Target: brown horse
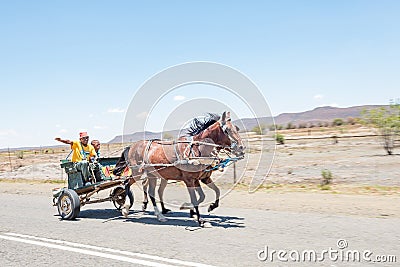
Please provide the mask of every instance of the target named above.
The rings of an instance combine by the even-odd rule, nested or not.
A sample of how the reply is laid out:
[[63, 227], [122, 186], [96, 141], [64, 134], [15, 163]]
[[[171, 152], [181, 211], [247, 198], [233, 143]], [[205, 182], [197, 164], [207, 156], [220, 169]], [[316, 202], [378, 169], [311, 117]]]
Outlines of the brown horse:
[[[210, 139], [204, 139], [202, 143], [192, 149], [189, 154], [193, 157], [202, 157], [204, 158], [211, 157], [209, 158], [216, 157], [221, 148], [214, 146], [210, 146], [215, 143]], [[216, 198], [215, 202], [211, 204], [208, 209], [209, 212], [213, 210], [219, 206], [220, 190], [214, 183], [211, 179], [211, 176], [200, 180], [196, 180], [196, 191], [199, 196], [198, 202], [199, 204], [203, 202], [205, 198], [205, 195], [200, 185], [200, 181], [206, 185], [215, 192]], [[165, 207], [163, 199], [163, 194], [168, 183], [169, 182], [161, 177], [158, 192], [158, 194], [162, 210], [162, 214], [167, 214], [170, 210]], [[201, 131], [205, 126], [206, 122], [202, 123], [201, 121], [194, 119], [192, 123], [191, 128], [188, 132], [189, 136], [192, 136]], [[148, 199], [149, 179], [143, 179], [142, 182], [144, 197], [142, 208], [142, 211], [146, 211], [148, 203]], [[190, 216], [194, 217], [195, 214], [192, 206], [188, 203], [182, 203], [181, 209], [190, 209]], [[178, 139], [181, 141], [188, 138], [182, 137]], [[210, 114], [210, 119], [213, 115], [215, 119], [216, 118], [213, 114]], [[209, 143], [211, 145], [206, 145]]]
[[[156, 204], [155, 197], [155, 190], [157, 178], [162, 178], [166, 180], [176, 180], [183, 181], [188, 189], [191, 201], [196, 213], [199, 225], [203, 227], [203, 222], [200, 218], [199, 207], [199, 200], [205, 200], [198, 189], [201, 199], [197, 199], [195, 191], [199, 186], [201, 181], [208, 185], [213, 189], [215, 186], [210, 177], [212, 173], [209, 166], [204, 169], [187, 163], [187, 159], [192, 156], [209, 156], [214, 148], [221, 149], [227, 149], [239, 156], [244, 154], [244, 147], [237, 127], [232, 124], [229, 112], [224, 112], [221, 117], [211, 113], [204, 121], [194, 119], [189, 130], [189, 137], [185, 136], [179, 138], [177, 142], [166, 144], [159, 140], [139, 141], [131, 145], [126, 154], [127, 162], [132, 170], [132, 177], [148, 177], [149, 185], [149, 195], [154, 208], [155, 214], [160, 221], [165, 221], [166, 219], [160, 212]], [[133, 199], [131, 194], [130, 187], [135, 181], [135, 178], [130, 178], [125, 181], [126, 201], [121, 213], [127, 216]], [[217, 198], [214, 207], [218, 206], [219, 194], [217, 194]]]

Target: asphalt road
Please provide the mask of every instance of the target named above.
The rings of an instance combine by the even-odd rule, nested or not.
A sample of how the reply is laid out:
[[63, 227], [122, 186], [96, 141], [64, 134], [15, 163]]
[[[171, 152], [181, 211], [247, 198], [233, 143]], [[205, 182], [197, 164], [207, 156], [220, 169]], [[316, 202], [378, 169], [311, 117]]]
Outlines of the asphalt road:
[[[369, 249], [373, 254], [369, 256], [373, 261], [377, 255], [395, 255], [397, 263], [374, 263], [378, 266], [400, 266], [400, 219], [371, 218], [352, 216], [334, 216], [303, 212], [278, 212], [249, 209], [234, 209], [219, 207], [214, 214], [204, 216], [214, 227], [199, 229], [193, 220], [189, 219], [186, 212], [175, 211], [168, 216], [169, 220], [165, 223], [159, 223], [150, 212], [138, 212], [139, 204], [134, 205], [136, 212], [131, 212], [128, 218], [121, 217], [110, 202], [89, 205], [82, 208], [79, 218], [74, 221], [61, 221], [56, 208], [51, 205], [51, 198], [41, 195], [0, 194], [0, 266], [208, 266], [364, 266], [372, 264], [365, 261], [353, 262], [329, 260], [327, 253], [324, 261], [310, 263], [309, 261], [293, 262], [291, 258], [296, 258], [294, 251], [315, 250], [318, 254], [330, 248], [337, 251], [357, 250], [362, 252]], [[272, 250], [285, 250], [287, 262], [280, 261], [275, 253], [272, 263], [270, 257], [265, 261], [258, 260], [258, 255], [265, 258], [265, 253], [258, 253], [267, 246], [269, 254]], [[337, 243], [338, 239], [344, 239], [347, 247], [343, 249], [338, 248]]]

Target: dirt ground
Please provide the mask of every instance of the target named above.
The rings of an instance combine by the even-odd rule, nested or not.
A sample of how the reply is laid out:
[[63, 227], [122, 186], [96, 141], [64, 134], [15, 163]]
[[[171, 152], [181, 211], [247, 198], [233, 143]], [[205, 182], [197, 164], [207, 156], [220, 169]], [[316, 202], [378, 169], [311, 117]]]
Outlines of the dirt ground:
[[[223, 204], [229, 207], [252, 208], [271, 210], [299, 211], [303, 210], [320, 213], [367, 216], [368, 217], [400, 217], [400, 171], [399, 166], [400, 154], [387, 156], [379, 141], [369, 129], [358, 126], [350, 127], [287, 130], [281, 132], [286, 138], [285, 144], [276, 146], [276, 152], [274, 142], [268, 140], [262, 146], [260, 139], [269, 140], [267, 136], [248, 135], [246, 139], [248, 149], [245, 160], [240, 161], [236, 164], [237, 176], [235, 185], [232, 165], [223, 172], [214, 172], [212, 178], [222, 188]], [[59, 160], [68, 156], [68, 146], [54, 149], [24, 151], [23, 158], [18, 158], [17, 152], [0, 152], [0, 193], [31, 194], [47, 194], [51, 199], [51, 188], [65, 186], [66, 174], [59, 168]], [[273, 156], [274, 158], [270, 172], [260, 188], [255, 194], [248, 194], [247, 189], [252, 177], [258, 170], [268, 171]], [[165, 198], [176, 204], [183, 199], [174, 201], [175, 195], [188, 195], [180, 183], [168, 187]], [[106, 156], [118, 156], [122, 150], [122, 145], [104, 145], [102, 154]], [[333, 178], [331, 185], [321, 188], [322, 170], [330, 170]], [[213, 201], [213, 192], [206, 191], [207, 201]], [[260, 153], [265, 153], [263, 160], [259, 163]], [[333, 135], [338, 137], [336, 143]], [[182, 193], [176, 194], [180, 189]]]
[[[347, 126], [345, 127], [285, 130], [280, 132], [285, 136], [286, 140], [285, 144], [276, 146], [276, 151], [274, 151], [275, 144], [269, 136], [243, 135], [247, 137], [245, 141], [247, 148], [246, 158], [237, 163], [237, 180], [241, 179], [241, 183], [248, 184], [256, 170], [264, 170], [263, 175], [267, 173], [273, 158], [273, 164], [270, 172], [263, 185], [274, 184], [318, 184], [321, 179], [321, 172], [325, 169], [330, 171], [333, 176], [333, 183], [343, 185], [394, 187], [400, 187], [400, 169], [398, 168], [400, 160], [400, 147], [395, 155], [387, 156], [377, 137], [371, 136], [373, 133], [370, 129], [358, 126]], [[0, 152], [0, 179], [62, 180], [66, 178], [65, 174], [59, 167], [59, 160], [65, 158], [69, 152], [68, 145], [60, 148], [23, 151], [23, 158], [18, 158], [18, 152]], [[119, 156], [123, 149], [123, 144], [104, 144], [102, 148], [102, 156]], [[213, 177], [223, 183], [231, 184], [233, 180], [233, 168], [228, 168], [222, 173], [214, 172]], [[338, 136], [336, 144], [331, 136]], [[257, 162], [263, 153], [263, 161]], [[261, 145], [261, 140], [265, 141]]]

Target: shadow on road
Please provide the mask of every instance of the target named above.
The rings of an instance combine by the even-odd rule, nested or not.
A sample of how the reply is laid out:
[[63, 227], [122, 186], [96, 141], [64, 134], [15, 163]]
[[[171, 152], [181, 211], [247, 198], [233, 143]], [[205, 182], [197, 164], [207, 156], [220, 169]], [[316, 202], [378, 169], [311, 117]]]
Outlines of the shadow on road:
[[[196, 220], [189, 218], [189, 212], [173, 211], [165, 215], [168, 220], [169, 221], [163, 222], [158, 221], [152, 212], [144, 211], [146, 212], [138, 211], [130, 212], [128, 218], [123, 217], [120, 212], [114, 209], [90, 209], [86, 210], [82, 210], [80, 213], [79, 218], [86, 219], [90, 219], [105, 220], [104, 223], [109, 221], [118, 220], [123, 220], [127, 222], [139, 223], [144, 224], [165, 226], [166, 225], [188, 227], [197, 227], [198, 225]], [[219, 216], [212, 214], [202, 215], [202, 217], [205, 221], [210, 223], [213, 227], [230, 228], [244, 228], [244, 218], [240, 217], [230, 216]]]
[[400, 156], [400, 154], [396, 153], [397, 154], [388, 155], [390, 154], [382, 154], [366, 155], [362, 155], [359, 157], [389, 157]]

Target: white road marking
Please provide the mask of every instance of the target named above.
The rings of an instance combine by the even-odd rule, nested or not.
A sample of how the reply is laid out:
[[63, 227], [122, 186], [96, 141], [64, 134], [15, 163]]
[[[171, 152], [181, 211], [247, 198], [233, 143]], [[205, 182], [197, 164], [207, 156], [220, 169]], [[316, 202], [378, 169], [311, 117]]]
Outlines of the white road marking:
[[[0, 238], [8, 240], [52, 248], [85, 254], [95, 256], [138, 264], [146, 266], [165, 267], [171, 267], [177, 265], [171, 265], [155, 262], [154, 261], [159, 261], [186, 266], [199, 267], [215, 267], [211, 265], [173, 259], [145, 254], [119, 250], [103, 247], [88, 245], [60, 240], [54, 239], [44, 238], [33, 236], [14, 233], [3, 233], [6, 235], [0, 235]], [[122, 256], [106, 253], [105, 252], [120, 254], [125, 255]], [[132, 257], [137, 257], [147, 259], [149, 260], [136, 259]], [[153, 261], [147, 261], [152, 259]], [[97, 250], [99, 251], [92, 251]]]

